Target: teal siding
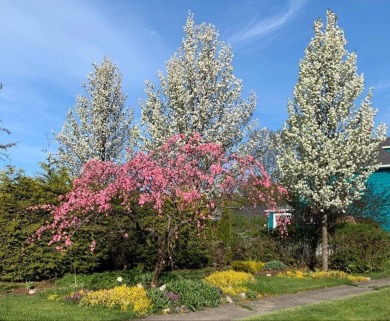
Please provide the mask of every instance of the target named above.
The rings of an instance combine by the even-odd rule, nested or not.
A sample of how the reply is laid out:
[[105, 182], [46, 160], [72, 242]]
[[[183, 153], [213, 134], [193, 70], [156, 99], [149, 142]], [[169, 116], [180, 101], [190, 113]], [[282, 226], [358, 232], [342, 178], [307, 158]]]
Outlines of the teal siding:
[[[390, 168], [383, 168], [375, 172], [369, 177], [368, 182], [375, 186], [376, 190], [379, 192], [381, 192], [387, 189], [390, 189]], [[387, 206], [385, 210], [386, 211], [388, 216], [390, 216], [390, 206]], [[386, 230], [390, 231], [390, 225], [384, 228], [386, 228]]]
[[390, 188], [390, 169], [386, 169], [380, 169], [371, 175], [368, 180], [368, 183], [370, 183], [376, 186], [378, 190], [378, 191], [382, 191], [387, 188]]
[[275, 228], [274, 223], [274, 214], [272, 211], [269, 215], [268, 222], [268, 229], [272, 229]]

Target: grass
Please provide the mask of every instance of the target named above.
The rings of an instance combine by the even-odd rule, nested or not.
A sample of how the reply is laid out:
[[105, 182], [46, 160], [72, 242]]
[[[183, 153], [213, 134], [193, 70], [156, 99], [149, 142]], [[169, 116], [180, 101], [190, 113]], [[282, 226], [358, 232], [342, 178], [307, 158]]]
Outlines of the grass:
[[264, 320], [271, 321], [283, 320], [300, 321], [306, 321], [313, 320], [317, 321], [328, 320], [361, 320], [370, 321], [389, 320], [390, 292], [390, 288], [385, 288], [372, 292], [356, 296], [346, 299], [339, 299], [317, 304], [313, 304], [309, 306], [294, 308], [272, 313], [267, 315], [251, 317], [246, 319], [248, 321], [260, 321]]
[[[93, 308], [83, 307], [61, 300], [47, 300], [49, 295], [56, 294], [62, 297], [79, 288], [84, 287], [89, 289], [94, 288], [111, 287], [117, 285], [117, 278], [120, 274], [129, 283], [136, 283], [143, 279], [148, 279], [148, 274], [135, 274], [130, 271], [96, 273], [89, 275], [77, 275], [77, 284], [75, 288], [74, 275], [68, 275], [54, 283], [45, 282], [53, 287], [42, 288], [37, 284], [38, 293], [34, 295], [28, 295], [24, 283], [12, 283], [0, 282], [0, 321], [41, 320], [45, 321], [58, 320], [64, 321], [73, 320], [111, 320], [125, 321], [134, 318], [134, 313], [105, 308]], [[270, 277], [256, 275], [254, 283], [247, 285], [250, 290], [265, 296], [270, 295], [277, 295], [346, 284], [352, 286], [352, 282], [345, 280], [301, 279]], [[184, 270], [167, 273], [162, 279], [163, 283], [181, 278], [190, 279], [202, 279], [214, 270], [210, 268], [195, 270]], [[390, 275], [390, 265], [382, 274], [369, 274], [364, 276], [378, 277]], [[389, 294], [390, 289], [383, 289], [373, 294], [378, 295], [384, 291]]]
[[65, 321], [77, 320], [100, 321], [98, 320], [123, 321], [128, 320], [134, 317], [131, 312], [123, 312], [118, 310], [99, 308], [80, 307], [75, 305], [59, 301], [48, 300], [47, 297], [41, 294], [42, 295], [30, 296], [10, 295], [2, 296], [0, 300], [0, 320], [3, 321], [58, 321], [58, 320]]
[[263, 295], [278, 295], [290, 293], [295, 293], [301, 291], [311, 290], [340, 285], [353, 285], [354, 283], [350, 281], [346, 280], [305, 279], [283, 278], [279, 277], [275, 277], [255, 276], [256, 282], [247, 284], [248, 289]]

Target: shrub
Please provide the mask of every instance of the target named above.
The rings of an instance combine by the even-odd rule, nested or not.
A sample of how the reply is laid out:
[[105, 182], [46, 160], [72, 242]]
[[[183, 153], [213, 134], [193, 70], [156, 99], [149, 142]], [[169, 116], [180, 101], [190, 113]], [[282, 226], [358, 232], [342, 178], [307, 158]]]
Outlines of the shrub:
[[268, 261], [270, 262], [266, 262], [263, 267], [263, 270], [284, 270], [288, 268], [287, 265], [280, 261]]
[[239, 271], [251, 273], [256, 273], [262, 270], [264, 264], [263, 262], [249, 261], [233, 261], [231, 264], [232, 269], [236, 271]]
[[309, 278], [309, 274], [301, 271], [299, 270], [294, 270], [296, 271], [291, 271], [281, 272], [277, 274], [278, 277], [295, 278], [300, 279]]
[[244, 286], [246, 282], [253, 282], [254, 278], [251, 273], [233, 271], [232, 270], [225, 271], [215, 272], [205, 278], [206, 282], [212, 285], [220, 288], [224, 293], [233, 295], [237, 295], [240, 293], [245, 293], [249, 290]]
[[342, 271], [318, 271], [313, 273], [312, 274], [311, 272], [310, 277], [314, 279], [345, 279], [349, 280], [353, 282], [360, 282], [367, 281], [367, 278], [361, 276], [357, 276], [349, 275], [346, 273]]
[[219, 290], [201, 280], [179, 279], [171, 281], [159, 288], [150, 288], [148, 291], [148, 295], [151, 300], [153, 313], [166, 309], [178, 308], [184, 305], [188, 309], [193, 311], [202, 309], [205, 307], [216, 307], [221, 303], [221, 299]]
[[218, 306], [221, 302], [220, 293], [218, 289], [208, 284], [201, 280], [179, 279], [166, 284], [167, 295], [169, 292], [179, 296], [179, 303], [174, 301], [174, 296], [170, 297], [172, 304], [176, 304], [185, 305], [189, 309], [193, 311], [201, 309], [205, 307], [214, 307]]
[[346, 224], [336, 228], [334, 235], [330, 241], [330, 266], [334, 269], [340, 270], [352, 273], [358, 273], [376, 271], [382, 271], [390, 256], [390, 234], [380, 228], [366, 224]]
[[[58, 196], [66, 193], [70, 187], [69, 179], [64, 171], [50, 166], [43, 165], [44, 172], [39, 177], [30, 177], [22, 171], [17, 171], [11, 167], [0, 173], [0, 270], [0, 279], [6, 281], [41, 280], [60, 276], [77, 268], [77, 271], [87, 272], [96, 267], [105, 253], [101, 243], [98, 243], [94, 256], [89, 250], [89, 246], [86, 241], [92, 229], [85, 229], [74, 239], [73, 247], [59, 253], [54, 247], [47, 246], [51, 236], [49, 233], [42, 236], [42, 239], [31, 244], [27, 244], [26, 240], [46, 221], [52, 220], [52, 216], [48, 210], [29, 210], [30, 207], [49, 203], [58, 204]], [[95, 235], [98, 239], [102, 234], [96, 230]]]
[[360, 282], [367, 281], [368, 279], [364, 277], [360, 276], [353, 276], [341, 271], [329, 271], [305, 272], [298, 270], [294, 270], [296, 271], [291, 271], [281, 272], [276, 276], [281, 277], [291, 278], [304, 279], [309, 279], [307, 278], [316, 279], [330, 279], [334, 280], [339, 279], [343, 279], [348, 280], [354, 282]]
[[104, 290], [92, 291], [87, 293], [81, 298], [80, 303], [81, 305], [94, 306], [101, 306], [111, 308], [119, 308], [124, 311], [126, 311], [129, 309], [133, 310], [137, 315], [145, 315], [151, 307], [151, 302], [147, 296], [147, 293], [144, 288], [135, 286], [133, 287], [128, 287], [125, 285], [120, 286], [108, 290]]

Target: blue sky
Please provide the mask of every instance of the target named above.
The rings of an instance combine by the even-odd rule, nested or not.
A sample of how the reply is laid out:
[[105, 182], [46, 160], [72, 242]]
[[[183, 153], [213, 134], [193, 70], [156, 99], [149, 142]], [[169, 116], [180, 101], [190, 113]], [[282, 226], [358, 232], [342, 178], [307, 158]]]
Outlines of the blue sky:
[[135, 111], [135, 122], [139, 122], [140, 113], [138, 99], [144, 99], [144, 83], [146, 79], [156, 82], [158, 70], [165, 71], [164, 62], [168, 60], [180, 45], [184, 34], [183, 29], [189, 10], [194, 13], [196, 23], [206, 22], [214, 24], [220, 32], [220, 40], [231, 44], [234, 54], [233, 66], [235, 75], [243, 80], [243, 97], [248, 97], [250, 90], [254, 90], [258, 97], [255, 115], [260, 127], [281, 128], [287, 117], [286, 106], [287, 99], [291, 97], [298, 73], [298, 64], [313, 34], [312, 28], [314, 20], [320, 17], [324, 20], [327, 8], [333, 10], [338, 16], [339, 26], [343, 28], [348, 41], [347, 50], [356, 52], [358, 57], [358, 72], [365, 74], [366, 88], [374, 87], [373, 104], [379, 111], [376, 121], [390, 123], [390, 14], [390, 2], [386, 0], [363, 1], [355, 0], [240, 0], [142, 0], [1, 0], [0, 5], [0, 81], [4, 84], [0, 94], [0, 117], [4, 126], [12, 132], [10, 136], [1, 133], [1, 143], [17, 142], [17, 146], [9, 150], [9, 160], [5, 159], [0, 166], [11, 164], [32, 174], [39, 170], [39, 162], [45, 159], [45, 148], [55, 152], [57, 147], [52, 133], [61, 130], [68, 108], [74, 106], [76, 94], [84, 94], [81, 85], [91, 71], [93, 62], [100, 63], [105, 55], [111, 58], [120, 68], [123, 78], [123, 90], [128, 96], [127, 105]]

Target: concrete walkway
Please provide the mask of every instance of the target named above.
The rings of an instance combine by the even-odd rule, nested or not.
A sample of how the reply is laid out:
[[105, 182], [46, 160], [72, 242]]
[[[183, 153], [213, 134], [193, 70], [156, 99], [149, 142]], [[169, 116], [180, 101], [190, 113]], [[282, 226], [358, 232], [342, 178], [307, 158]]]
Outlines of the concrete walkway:
[[175, 320], [180, 321], [195, 321], [208, 320], [212, 321], [223, 320], [238, 320], [247, 317], [257, 315], [263, 315], [275, 311], [295, 307], [303, 306], [339, 298], [345, 298], [373, 291], [373, 289], [377, 287], [390, 286], [390, 278], [374, 280], [359, 283], [358, 286], [350, 286], [344, 285], [309, 291], [304, 291], [292, 294], [281, 295], [281, 296], [265, 298], [257, 301], [250, 301], [242, 303], [242, 305], [236, 304], [225, 304], [216, 308], [209, 308], [199, 311], [181, 314], [159, 315], [155, 315], [147, 317], [141, 320], [152, 321], [158, 320], [165, 321]]

